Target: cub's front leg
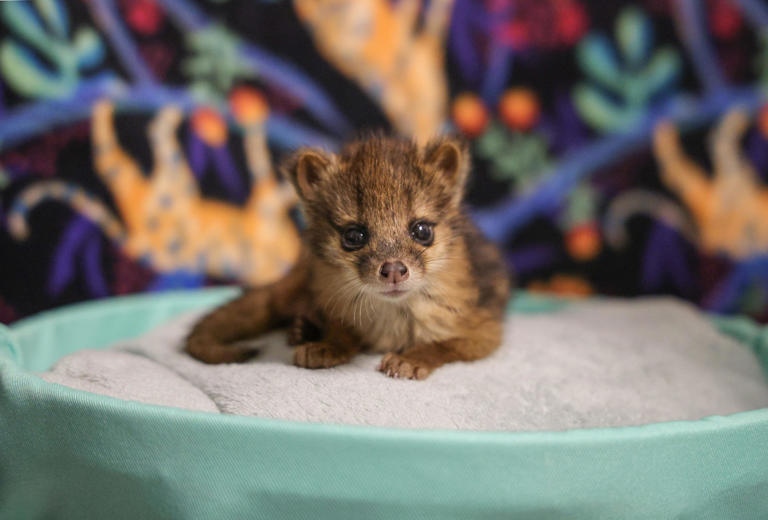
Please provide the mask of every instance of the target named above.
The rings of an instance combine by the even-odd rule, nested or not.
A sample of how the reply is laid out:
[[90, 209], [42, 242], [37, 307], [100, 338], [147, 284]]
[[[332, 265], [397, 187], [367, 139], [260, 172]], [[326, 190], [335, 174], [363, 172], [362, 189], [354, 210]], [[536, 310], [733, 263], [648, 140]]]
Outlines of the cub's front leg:
[[198, 321], [185, 339], [185, 350], [192, 356], [201, 361], [212, 364], [242, 362], [254, 356], [258, 352], [251, 347], [237, 344], [244, 340], [254, 338], [271, 330], [286, 325], [295, 316], [303, 314], [305, 309], [309, 306], [310, 296], [307, 289], [309, 266], [307, 253], [303, 252], [301, 258], [287, 275], [270, 285], [249, 290], [239, 297], [213, 310]]
[[322, 338], [317, 341], [304, 342], [295, 348], [293, 362], [296, 366], [313, 369], [320, 368], [329, 368], [349, 362], [362, 348], [358, 337], [338, 324], [325, 325]]
[[471, 361], [483, 358], [489, 355], [498, 348], [501, 338], [501, 325], [495, 321], [475, 329], [471, 337], [462, 337], [428, 343], [418, 344], [405, 350], [401, 353], [386, 353], [379, 364], [378, 370], [391, 377], [398, 378], [422, 380], [427, 378], [434, 370], [447, 363], [459, 361]]

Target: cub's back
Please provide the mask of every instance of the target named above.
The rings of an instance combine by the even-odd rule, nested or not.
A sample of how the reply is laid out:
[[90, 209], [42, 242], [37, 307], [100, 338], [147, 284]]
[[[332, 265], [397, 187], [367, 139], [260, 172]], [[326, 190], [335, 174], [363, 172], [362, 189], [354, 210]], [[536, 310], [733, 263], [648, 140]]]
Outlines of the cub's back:
[[500, 316], [504, 313], [509, 296], [511, 274], [506, 267], [498, 248], [484, 236], [471, 220], [467, 214], [463, 212], [457, 227], [460, 232], [464, 242], [474, 281], [479, 290], [478, 306], [487, 309], [498, 312]]

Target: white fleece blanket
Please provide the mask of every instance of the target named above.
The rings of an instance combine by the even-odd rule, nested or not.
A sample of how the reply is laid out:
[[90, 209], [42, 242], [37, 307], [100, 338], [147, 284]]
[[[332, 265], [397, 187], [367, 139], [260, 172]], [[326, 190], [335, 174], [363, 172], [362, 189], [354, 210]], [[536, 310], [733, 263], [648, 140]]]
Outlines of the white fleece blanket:
[[512, 314], [508, 319], [502, 347], [489, 358], [471, 363], [455, 363], [436, 370], [426, 381], [391, 380], [375, 370], [380, 355], [358, 355], [351, 364], [327, 370], [306, 370], [290, 365], [291, 351], [280, 332], [258, 339], [262, 353], [247, 364], [205, 365], [181, 352], [181, 340], [199, 313], [178, 317], [142, 337], [119, 343], [106, 350], [86, 350], [64, 358], [41, 378], [70, 387], [129, 400], [204, 411], [302, 421], [412, 428], [527, 431], [635, 425], [665, 421], [694, 419], [768, 407], [768, 388], [756, 356], [746, 347], [716, 331], [707, 318], [689, 305], [670, 299], [657, 298], [636, 300], [605, 300], [577, 303], [552, 314]]

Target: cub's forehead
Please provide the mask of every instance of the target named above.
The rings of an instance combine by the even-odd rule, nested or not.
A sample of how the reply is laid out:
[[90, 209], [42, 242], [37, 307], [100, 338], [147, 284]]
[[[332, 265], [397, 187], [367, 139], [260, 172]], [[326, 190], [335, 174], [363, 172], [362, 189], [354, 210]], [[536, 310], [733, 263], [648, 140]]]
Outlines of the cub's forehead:
[[377, 138], [353, 144], [344, 150], [339, 157], [338, 168], [327, 194], [338, 219], [350, 221], [369, 221], [381, 218], [393, 218], [411, 216], [415, 212], [426, 211], [421, 206], [428, 205], [429, 196], [426, 192], [425, 173], [420, 162], [418, 149], [412, 142], [389, 138]]
[[419, 151], [412, 141], [390, 137], [377, 136], [365, 140], [352, 143], [343, 149], [340, 155], [340, 166], [349, 174], [361, 178], [362, 182], [373, 183], [385, 179], [407, 178], [419, 175], [420, 171]]
[[418, 179], [396, 174], [384, 169], [379, 169], [375, 171], [357, 172], [351, 170], [341, 171], [326, 194], [330, 207], [345, 220], [352, 221], [365, 221], [382, 217], [389, 217], [411, 212], [417, 198], [424, 198], [423, 188], [419, 184]]

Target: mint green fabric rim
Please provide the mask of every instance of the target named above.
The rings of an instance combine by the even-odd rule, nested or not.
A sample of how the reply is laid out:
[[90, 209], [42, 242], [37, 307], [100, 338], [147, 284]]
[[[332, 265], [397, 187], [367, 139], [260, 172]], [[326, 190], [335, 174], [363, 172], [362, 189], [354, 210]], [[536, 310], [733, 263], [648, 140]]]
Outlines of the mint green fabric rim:
[[[481, 432], [395, 429], [293, 422], [202, 413], [119, 400], [46, 383], [30, 372], [46, 369], [54, 360], [79, 348], [96, 348], [143, 332], [178, 313], [214, 305], [237, 294], [234, 289], [213, 289], [127, 297], [73, 306], [33, 317], [0, 331], [0, 518], [295, 518], [693, 518], [755, 518], [768, 507], [768, 409], [691, 421], [652, 424], [647, 426], [555, 432]], [[768, 333], [747, 319], [717, 318], [716, 325], [757, 351], [765, 367]], [[512, 305], [519, 312], [552, 312], [566, 304], [561, 300], [521, 294]]]

